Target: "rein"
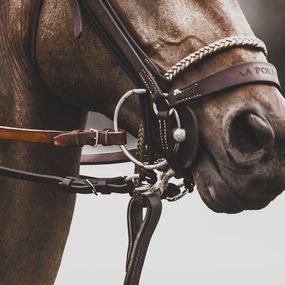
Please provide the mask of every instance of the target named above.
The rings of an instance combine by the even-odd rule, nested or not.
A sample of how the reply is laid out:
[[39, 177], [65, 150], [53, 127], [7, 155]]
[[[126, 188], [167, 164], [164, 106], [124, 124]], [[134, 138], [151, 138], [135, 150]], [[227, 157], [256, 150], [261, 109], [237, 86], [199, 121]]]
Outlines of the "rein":
[[[191, 104], [210, 96], [249, 84], [260, 83], [274, 86], [280, 88], [276, 70], [273, 65], [263, 62], [248, 62], [225, 69], [209, 76], [199, 81], [173, 91], [169, 90], [170, 82], [188, 67], [220, 51], [235, 47], [245, 47], [261, 51], [266, 55], [267, 51], [263, 42], [253, 37], [233, 37], [220, 40], [196, 51], [179, 62], [163, 75], [141, 49], [129, 33], [109, 1], [97, 0], [69, 0], [74, 22], [74, 35], [77, 39], [83, 31], [82, 16], [86, 16], [95, 31], [119, 62], [125, 71], [139, 89], [135, 89], [128, 92], [119, 101], [114, 114], [114, 130], [81, 130], [69, 131], [37, 130], [0, 127], [0, 139], [15, 140], [42, 143], [49, 143], [56, 147], [77, 146], [90, 145], [95, 147], [99, 144], [106, 145], [120, 145], [123, 153], [83, 156], [81, 161], [86, 164], [101, 163], [114, 163], [114, 161], [132, 161], [137, 164], [140, 172], [130, 177], [98, 178], [86, 176], [74, 177], [61, 177], [21, 171], [0, 166], [0, 175], [13, 178], [57, 185], [69, 193], [95, 194], [128, 193], [132, 196], [128, 211], [129, 249], [128, 247], [125, 285], [134, 285], [138, 284], [149, 243], [160, 217], [162, 206], [161, 199], [165, 198], [171, 201], [179, 199], [192, 190], [194, 185], [190, 178], [184, 180], [184, 191], [182, 185], [177, 186], [168, 180], [177, 175], [182, 176], [190, 172], [196, 158], [199, 141], [199, 132], [197, 120], [191, 108]], [[143, 161], [139, 161], [126, 147], [126, 132], [119, 130], [118, 119], [120, 109], [127, 98], [134, 95], [139, 95], [142, 110], [147, 150], [147, 154], [143, 156]], [[36, 63], [35, 50], [35, 41], [37, 30], [37, 24], [43, 0], [35, 1], [34, 14], [30, 23], [31, 55], [31, 62]], [[155, 116], [158, 127], [161, 146], [163, 157], [157, 158], [152, 147], [151, 116]], [[163, 173], [159, 182], [153, 174], [154, 168]], [[143, 180], [143, 184], [138, 186], [137, 179]], [[146, 208], [146, 215], [143, 217], [143, 208]]]

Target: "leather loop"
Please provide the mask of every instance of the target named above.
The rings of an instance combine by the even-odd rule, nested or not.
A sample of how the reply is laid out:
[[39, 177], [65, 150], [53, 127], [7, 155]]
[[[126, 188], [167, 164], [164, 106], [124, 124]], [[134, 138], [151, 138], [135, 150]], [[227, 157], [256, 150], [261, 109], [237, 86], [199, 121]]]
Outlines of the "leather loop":
[[90, 145], [92, 146], [96, 144], [95, 138], [96, 134], [96, 133], [92, 131], [88, 131], [74, 130], [76, 131], [68, 132], [59, 135], [54, 138], [54, 145], [59, 147], [72, 146], [77, 146]]
[[[129, 204], [128, 211], [128, 222], [129, 244], [127, 256], [126, 270], [126, 274], [125, 278], [124, 285], [138, 285], [143, 265], [147, 251], [150, 241], [161, 215], [162, 205], [161, 200], [157, 192], [151, 190], [140, 194], [145, 205], [143, 206], [134, 199], [136, 198], [132, 198]], [[146, 206], [146, 212], [144, 220], [143, 218], [143, 207]]]

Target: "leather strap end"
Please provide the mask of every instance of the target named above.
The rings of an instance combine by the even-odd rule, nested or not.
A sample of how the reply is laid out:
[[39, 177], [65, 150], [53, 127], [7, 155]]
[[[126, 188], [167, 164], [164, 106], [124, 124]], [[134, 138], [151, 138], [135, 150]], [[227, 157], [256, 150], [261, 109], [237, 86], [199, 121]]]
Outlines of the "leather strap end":
[[74, 130], [74, 131], [63, 133], [53, 138], [53, 144], [58, 147], [74, 146], [78, 146], [91, 145], [91, 146], [96, 145], [97, 141], [96, 140], [96, 133], [91, 131], [78, 130]]

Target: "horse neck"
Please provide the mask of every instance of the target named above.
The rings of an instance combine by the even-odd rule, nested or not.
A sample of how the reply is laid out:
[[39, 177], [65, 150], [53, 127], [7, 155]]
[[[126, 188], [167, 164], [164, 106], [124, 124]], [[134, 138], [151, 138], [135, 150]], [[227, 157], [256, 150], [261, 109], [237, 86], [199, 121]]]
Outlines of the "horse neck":
[[190, 53], [219, 39], [231, 36], [252, 36], [253, 34], [241, 10], [237, 1], [220, 0], [206, 1], [202, 0], [198, 1], [191, 0], [167, 1], [163, 0], [159, 1], [145, 1], [141, 0], [133, 1], [115, 1], [116, 10], [120, 13], [122, 19], [125, 19], [125, 23], [135, 36], [142, 47], [153, 61], [163, 70], [167, 70], [173, 65]]
[[30, 93], [29, 85], [31, 85], [31, 67], [29, 59], [29, 20], [32, 13], [33, 3], [38, 0], [29, 1], [31, 0], [20, 1], [12, 0], [10, 1], [3, 1], [0, 5], [0, 46], [1, 54], [0, 52], [1, 75], [1, 86], [5, 87], [1, 89], [1, 97], [6, 98], [15, 98], [15, 102], [21, 103], [21, 98], [24, 93]]
[[[0, 93], [1, 105], [0, 109], [2, 125], [36, 128], [82, 128], [85, 118], [81, 111], [75, 111], [67, 106], [60, 100], [54, 96], [48, 88], [43, 84], [31, 62], [31, 48], [34, 43], [31, 40], [31, 21], [34, 16], [34, 8], [36, 3], [40, 3], [40, 0], [9, 0], [0, 2], [0, 64], [1, 68], [0, 75]], [[63, 118], [66, 114], [66, 120], [57, 120], [58, 116]], [[49, 114], [53, 112], [53, 119]]]

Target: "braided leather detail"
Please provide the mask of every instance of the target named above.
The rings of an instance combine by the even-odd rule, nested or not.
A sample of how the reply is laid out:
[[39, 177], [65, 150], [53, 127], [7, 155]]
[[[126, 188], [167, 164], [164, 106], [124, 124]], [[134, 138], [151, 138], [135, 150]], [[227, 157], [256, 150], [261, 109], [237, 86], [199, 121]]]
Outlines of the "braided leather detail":
[[267, 50], [266, 46], [263, 41], [255, 37], [241, 36], [235, 37], [230, 37], [223, 39], [217, 41], [208, 45], [189, 55], [173, 66], [164, 76], [169, 80], [171, 80], [183, 71], [188, 67], [206, 58], [223, 50], [228, 49], [234, 47], [251, 47], [261, 51], [267, 56]]
[[[138, 136], [137, 147], [135, 155], [136, 159], [140, 160], [138, 161], [142, 161], [144, 160], [145, 148], [145, 138], [144, 125], [142, 120], [140, 123]], [[142, 185], [142, 181], [139, 179], [134, 179], [134, 183], [135, 187], [138, 187]], [[136, 174], [139, 173], [140, 169], [141, 168], [136, 165], [135, 166], [135, 172]]]

